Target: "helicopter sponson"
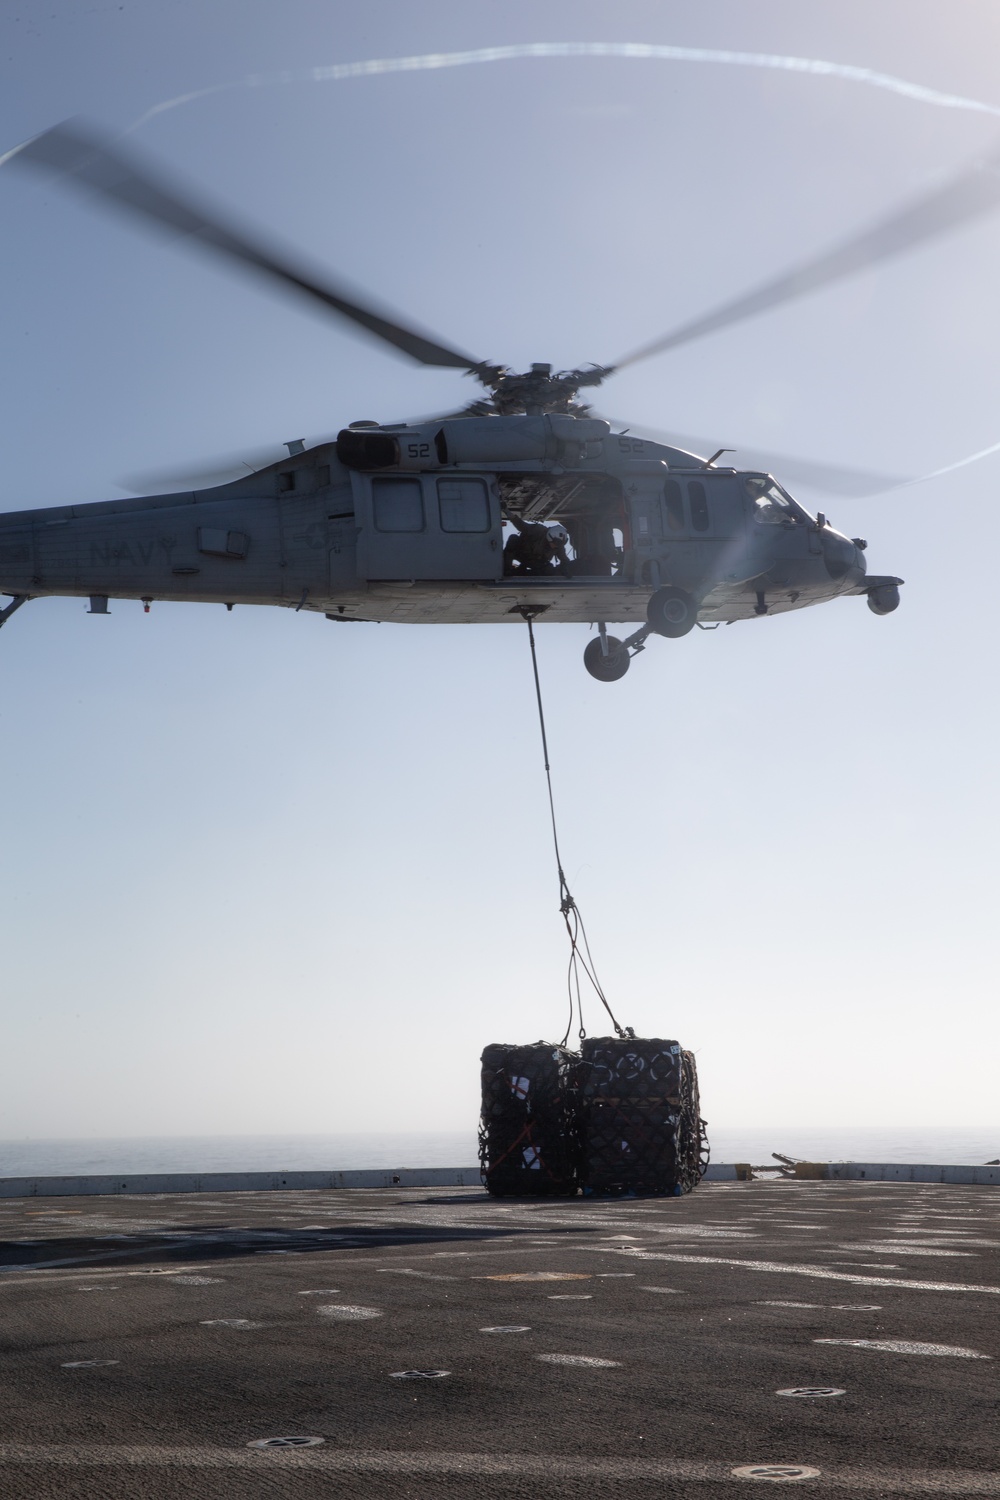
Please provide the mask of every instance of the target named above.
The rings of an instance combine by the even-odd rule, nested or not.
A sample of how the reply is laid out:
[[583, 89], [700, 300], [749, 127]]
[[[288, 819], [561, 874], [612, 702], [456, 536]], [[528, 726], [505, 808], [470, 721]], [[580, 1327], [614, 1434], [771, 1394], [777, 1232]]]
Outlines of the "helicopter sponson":
[[[0, 518], [0, 589], [11, 598], [4, 619], [30, 598], [70, 595], [89, 599], [91, 613], [105, 614], [112, 599], [282, 606], [323, 613], [332, 619], [432, 623], [481, 623], [522, 620], [598, 622], [598, 633], [586, 648], [587, 668], [602, 681], [620, 677], [650, 634], [679, 637], [698, 625], [757, 618], [860, 593], [878, 615], [897, 607], [899, 579], [866, 576], [864, 543], [835, 531], [822, 515], [812, 516], [767, 473], [718, 467], [691, 453], [613, 429], [604, 419], [566, 414], [459, 417], [416, 424], [352, 423], [334, 441], [308, 449], [292, 442], [288, 458], [224, 485], [129, 499], [11, 513]], [[570, 545], [526, 568], [513, 557], [510, 539], [555, 522], [566, 528]], [[625, 641], [606, 633], [607, 620], [639, 625]]]

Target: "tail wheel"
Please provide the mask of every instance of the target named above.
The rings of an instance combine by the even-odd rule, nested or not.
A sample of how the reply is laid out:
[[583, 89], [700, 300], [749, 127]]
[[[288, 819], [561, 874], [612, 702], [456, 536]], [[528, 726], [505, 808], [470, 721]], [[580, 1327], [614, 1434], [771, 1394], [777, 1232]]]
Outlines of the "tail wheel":
[[596, 637], [588, 642], [584, 652], [584, 664], [588, 672], [598, 681], [609, 682], [619, 680], [629, 670], [630, 656], [622, 641], [609, 635], [606, 639], [607, 645], [607, 654], [603, 652], [601, 639]]
[[662, 636], [676, 638], [686, 635], [695, 625], [697, 617], [697, 604], [691, 596], [678, 588], [667, 586], [659, 588], [649, 599], [647, 607], [647, 619], [652, 630]]

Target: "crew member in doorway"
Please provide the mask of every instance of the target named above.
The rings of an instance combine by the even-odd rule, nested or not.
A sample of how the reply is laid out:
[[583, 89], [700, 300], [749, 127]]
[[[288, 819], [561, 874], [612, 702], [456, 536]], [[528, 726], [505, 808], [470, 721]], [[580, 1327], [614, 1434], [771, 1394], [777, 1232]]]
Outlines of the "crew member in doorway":
[[506, 517], [516, 529], [504, 547], [504, 574], [509, 575], [538, 575], [567, 574], [570, 570], [570, 564], [566, 554], [566, 547], [570, 539], [566, 528], [557, 523], [544, 524], [525, 521], [513, 515]]

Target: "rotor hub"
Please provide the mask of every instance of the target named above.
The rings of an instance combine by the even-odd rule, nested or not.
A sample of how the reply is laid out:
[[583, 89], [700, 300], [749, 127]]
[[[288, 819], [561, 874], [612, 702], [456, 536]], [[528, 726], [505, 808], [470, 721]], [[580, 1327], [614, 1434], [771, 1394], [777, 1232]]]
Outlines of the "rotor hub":
[[549, 363], [533, 363], [527, 372], [516, 372], [502, 366], [478, 366], [474, 372], [490, 392], [490, 400], [472, 403], [468, 412], [473, 415], [562, 414], [578, 416], [586, 415], [590, 408], [575, 399], [581, 386], [597, 386], [612, 372], [613, 367], [592, 366], [588, 368], [554, 373]]

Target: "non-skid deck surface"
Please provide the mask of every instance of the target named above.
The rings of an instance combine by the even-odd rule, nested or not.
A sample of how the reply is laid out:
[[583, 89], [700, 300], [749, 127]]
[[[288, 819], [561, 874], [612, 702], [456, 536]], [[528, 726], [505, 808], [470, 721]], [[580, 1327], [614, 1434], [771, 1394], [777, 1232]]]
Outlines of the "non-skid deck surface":
[[[792, 1484], [817, 1496], [1000, 1495], [1000, 1197], [995, 1189], [892, 1184], [763, 1182], [705, 1185], [687, 1199], [496, 1202], [473, 1190], [411, 1190], [15, 1200], [0, 1202], [0, 1492], [5, 1500], [260, 1497], [392, 1496], [394, 1500], [578, 1497], [731, 1496]], [[310, 1447], [251, 1448], [260, 1438], [323, 1438]], [[780, 1395], [798, 1387], [842, 1394]], [[755, 1478], [733, 1472], [760, 1466], [773, 1471]]]

